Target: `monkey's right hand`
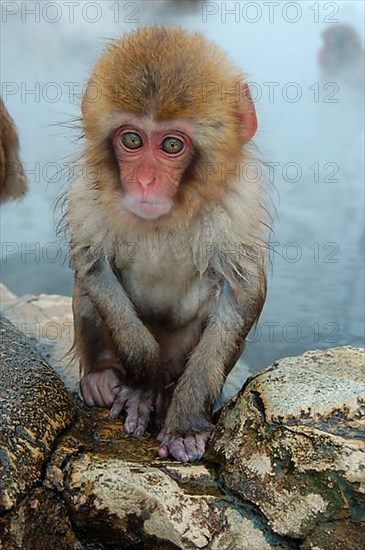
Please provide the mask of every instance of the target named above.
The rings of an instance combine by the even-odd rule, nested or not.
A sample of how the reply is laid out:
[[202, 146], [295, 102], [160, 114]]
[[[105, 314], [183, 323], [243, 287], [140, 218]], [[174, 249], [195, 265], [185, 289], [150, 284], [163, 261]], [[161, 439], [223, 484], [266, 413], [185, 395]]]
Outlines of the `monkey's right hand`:
[[154, 393], [152, 390], [146, 390], [138, 388], [134, 388], [125, 385], [121, 388], [110, 412], [111, 418], [116, 418], [123, 410], [126, 412], [126, 416], [124, 424], [125, 430], [129, 435], [139, 436], [144, 434], [148, 425], [152, 408]]
[[107, 368], [105, 369], [89, 373], [81, 379], [80, 385], [81, 393], [86, 404], [90, 407], [101, 407], [110, 408], [113, 404], [120, 390], [121, 384], [121, 375], [115, 368]]

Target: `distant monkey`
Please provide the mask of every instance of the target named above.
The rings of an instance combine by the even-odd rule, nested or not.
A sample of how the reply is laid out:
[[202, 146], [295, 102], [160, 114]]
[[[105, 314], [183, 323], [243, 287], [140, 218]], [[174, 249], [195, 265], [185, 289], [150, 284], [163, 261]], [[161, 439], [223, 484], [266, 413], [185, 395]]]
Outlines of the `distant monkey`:
[[324, 43], [319, 53], [319, 61], [323, 79], [330, 80], [336, 80], [340, 79], [351, 85], [358, 83], [364, 83], [364, 50], [359, 36], [355, 29], [350, 25], [346, 24], [333, 24], [322, 33]]
[[86, 142], [79, 176], [69, 190], [67, 215], [75, 274], [73, 305], [76, 333], [75, 346], [80, 358], [82, 396], [88, 405], [111, 408], [111, 417], [126, 411], [125, 428], [129, 434], [143, 435], [152, 416], [159, 427], [159, 457], [171, 455], [181, 462], [201, 459], [213, 428], [211, 412], [229, 372], [242, 352], [246, 336], [260, 314], [266, 295], [265, 246], [267, 235], [267, 215], [265, 207], [265, 190], [247, 146], [257, 129], [255, 109], [241, 72], [228, 61], [224, 53], [198, 33], [190, 33], [179, 28], [143, 27], [111, 43], [95, 66], [82, 102], [82, 123]]
[[24, 171], [19, 156], [19, 141], [16, 127], [5, 106], [0, 97], [0, 125], [1, 129], [0, 140], [0, 202], [21, 197], [27, 191], [27, 185]]

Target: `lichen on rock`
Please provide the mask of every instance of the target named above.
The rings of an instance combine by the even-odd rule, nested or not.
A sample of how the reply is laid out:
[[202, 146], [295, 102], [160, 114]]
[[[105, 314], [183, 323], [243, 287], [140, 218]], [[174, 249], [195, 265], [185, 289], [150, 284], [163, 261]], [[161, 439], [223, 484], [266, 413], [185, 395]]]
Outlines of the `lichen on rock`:
[[0, 359], [0, 450], [0, 513], [11, 509], [21, 495], [41, 478], [41, 472], [45, 462], [49, 456], [57, 436], [71, 423], [75, 410], [73, 400], [58, 377], [28, 340], [5, 319], [0, 319], [1, 354]]
[[[20, 550], [33, 548], [77, 550], [137, 550], [204, 549], [213, 550], [364, 550], [365, 473], [365, 427], [364, 414], [365, 376], [364, 351], [347, 347], [308, 352], [301, 356], [282, 359], [251, 378], [240, 393], [225, 405], [206, 455], [198, 464], [180, 464], [171, 460], [157, 458], [157, 445], [154, 436], [148, 434], [140, 438], [129, 437], [123, 430], [123, 418], [112, 420], [106, 410], [87, 408], [77, 396], [78, 368], [63, 356], [72, 343], [71, 308], [70, 299], [56, 296], [16, 297], [0, 286], [3, 312], [25, 332], [37, 323], [40, 337], [31, 343], [6, 320], [0, 325], [3, 332], [0, 378], [0, 465], [0, 550]], [[52, 327], [60, 327], [58, 339], [47, 338]], [[40, 355], [45, 354], [51, 366]]]
[[[347, 531], [352, 524], [355, 532], [365, 517], [365, 375], [364, 350], [346, 347], [306, 352], [303, 356], [286, 358], [276, 362], [266, 370], [252, 377], [240, 395], [234, 398], [225, 409], [216, 428], [209, 455], [220, 464], [220, 476], [225, 485], [246, 501], [252, 502], [261, 510], [276, 533], [295, 539], [307, 540], [323, 524], [336, 524], [336, 529], [340, 530], [341, 520]], [[332, 546], [325, 545], [320, 548], [332, 550]]]

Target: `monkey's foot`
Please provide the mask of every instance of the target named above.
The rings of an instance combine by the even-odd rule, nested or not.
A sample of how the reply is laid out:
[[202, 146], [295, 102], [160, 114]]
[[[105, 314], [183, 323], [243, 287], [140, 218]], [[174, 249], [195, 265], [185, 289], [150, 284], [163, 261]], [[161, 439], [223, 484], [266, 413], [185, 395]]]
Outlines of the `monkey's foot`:
[[82, 378], [80, 384], [81, 393], [86, 404], [90, 407], [102, 407], [109, 408], [113, 403], [120, 389], [121, 379], [120, 374], [117, 369], [111, 368], [107, 368], [102, 370], [91, 372]]
[[151, 410], [153, 399], [153, 392], [132, 388], [124, 385], [120, 390], [119, 394], [116, 398], [110, 411], [110, 415], [113, 419], [120, 415], [122, 410], [125, 410], [127, 414], [124, 425], [126, 432], [135, 436], [143, 435], [149, 423]]
[[160, 443], [158, 454], [161, 458], [165, 458], [171, 455], [180, 462], [192, 462], [200, 459], [204, 454], [207, 442], [211, 434], [211, 431], [191, 434], [188, 434], [183, 437], [168, 435], [164, 435], [163, 430], [162, 430], [157, 438]]

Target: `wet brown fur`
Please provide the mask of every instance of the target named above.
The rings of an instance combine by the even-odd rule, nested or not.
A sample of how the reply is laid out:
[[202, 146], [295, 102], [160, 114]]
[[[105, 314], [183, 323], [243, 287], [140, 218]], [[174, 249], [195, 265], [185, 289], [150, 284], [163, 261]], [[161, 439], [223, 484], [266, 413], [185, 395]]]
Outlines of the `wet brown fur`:
[[0, 126], [1, 130], [0, 139], [0, 202], [18, 198], [24, 195], [27, 189], [27, 184], [23, 168], [19, 156], [19, 141], [16, 127], [13, 120], [9, 114], [1, 98], [0, 99]]
[[[265, 261], [268, 220], [265, 181], [247, 181], [235, 175], [238, 166], [255, 161], [242, 137], [247, 104], [237, 97], [237, 88], [242, 91], [245, 86], [244, 76], [227, 59], [224, 53], [202, 35], [177, 28], [143, 27], [110, 44], [95, 66], [82, 102], [83, 126], [86, 141], [79, 178], [72, 185], [68, 195], [69, 204], [67, 216], [71, 237], [72, 254], [78, 289], [93, 276], [102, 287], [104, 279], [98, 277], [108, 262], [117, 275], [108, 294], [96, 296], [102, 317], [114, 316], [119, 327], [110, 327], [117, 348], [127, 353], [136, 377], [144, 384], [146, 369], [155, 374], [175, 350], [187, 354], [187, 365], [178, 382], [166, 420], [167, 432], [182, 434], [203, 430], [209, 425], [209, 411], [220, 391], [225, 377], [236, 361], [248, 332], [260, 314], [266, 295]], [[144, 220], [126, 211], [116, 198], [116, 190], [120, 184], [117, 164], [113, 153], [112, 138], [118, 126], [118, 116], [127, 113], [153, 116], [156, 121], [185, 120], [194, 128], [193, 143], [194, 157], [180, 184], [173, 211], [168, 215], [155, 220]], [[136, 243], [135, 264], [129, 264], [122, 252], [129, 243]], [[138, 340], [141, 329], [147, 340], [151, 334], [161, 347], [161, 357], [156, 356], [154, 344]], [[95, 179], [85, 178], [81, 170], [85, 166], [96, 169]], [[214, 255], [205, 254], [204, 245], [214, 244]], [[222, 328], [227, 325], [226, 343], [222, 344]], [[123, 298], [116, 294], [118, 278], [120, 287]], [[130, 330], [125, 329], [131, 318], [135, 324]], [[98, 100], [91, 99], [96, 90], [100, 91]], [[203, 93], [206, 85], [209, 93], [205, 102]], [[85, 360], [82, 343], [77, 346]], [[114, 302], [120, 309], [111, 313]], [[81, 328], [79, 338], [87, 337]], [[144, 344], [149, 355], [142, 353]], [[95, 285], [89, 289], [96, 295]], [[79, 322], [82, 311], [74, 319]], [[90, 244], [97, 245], [93, 253]], [[227, 177], [222, 178], [222, 167]]]

